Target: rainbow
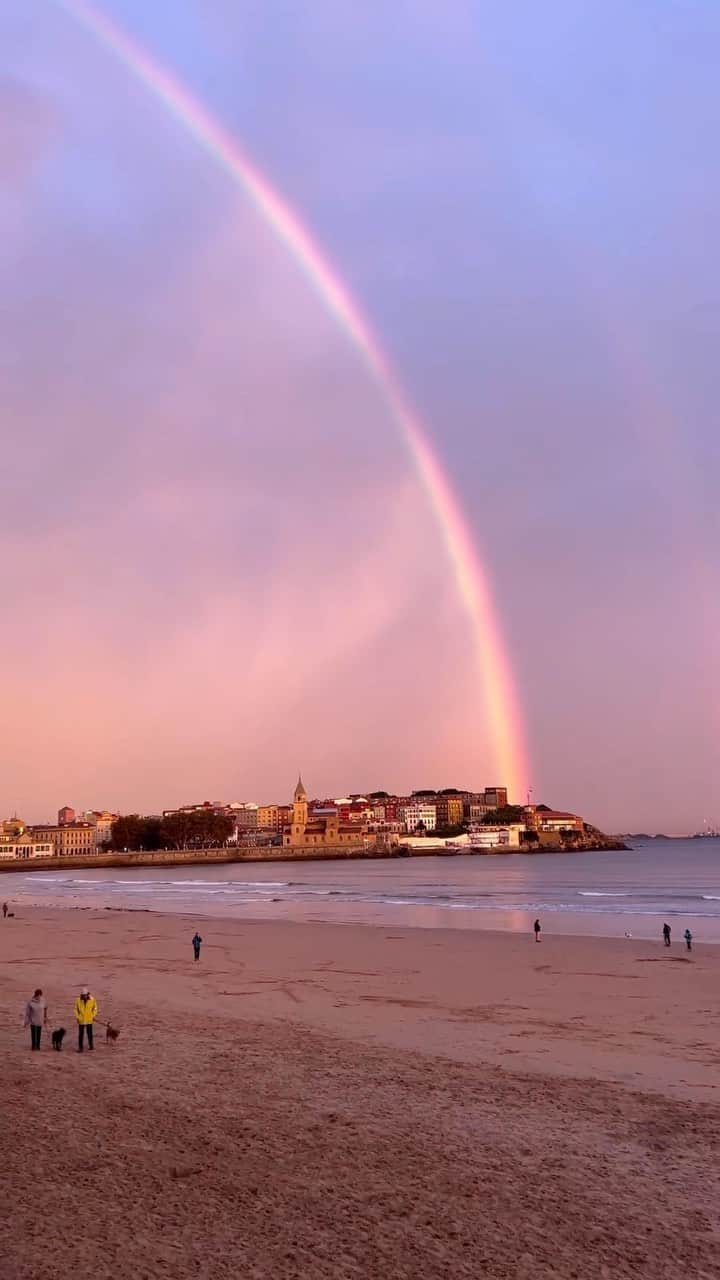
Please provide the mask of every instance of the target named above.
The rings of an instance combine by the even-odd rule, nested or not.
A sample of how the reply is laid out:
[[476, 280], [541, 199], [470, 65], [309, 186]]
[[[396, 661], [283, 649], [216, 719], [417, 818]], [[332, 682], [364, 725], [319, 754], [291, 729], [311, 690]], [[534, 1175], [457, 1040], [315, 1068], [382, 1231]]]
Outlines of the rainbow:
[[459, 594], [472, 626], [490, 733], [493, 741], [498, 779], [519, 800], [528, 782], [523, 728], [510, 664], [493, 604], [487, 576], [470, 534], [457, 498], [420, 422], [359, 307], [293, 210], [284, 202], [216, 118], [183, 85], [89, 0], [52, 0], [106, 48], [141, 82], [241, 189], [287, 249], [354, 346], [380, 390], [406, 444], [438, 524], [455, 577]]

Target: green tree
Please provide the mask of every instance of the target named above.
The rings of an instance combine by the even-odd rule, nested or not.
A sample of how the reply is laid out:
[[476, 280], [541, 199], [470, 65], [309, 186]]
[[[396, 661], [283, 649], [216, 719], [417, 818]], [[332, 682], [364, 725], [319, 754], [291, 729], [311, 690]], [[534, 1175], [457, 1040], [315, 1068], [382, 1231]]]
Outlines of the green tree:
[[200, 849], [220, 847], [226, 844], [233, 832], [233, 819], [227, 815], [215, 813], [211, 810], [200, 810], [193, 812], [183, 812], [171, 814], [163, 819], [161, 829], [161, 838], [165, 846], [176, 849]]
[[508, 805], [489, 811], [482, 819], [483, 825], [504, 825], [521, 823], [525, 824], [526, 819], [525, 809], [522, 806], [512, 805]]
[[109, 847], [114, 851], [157, 850], [160, 846], [160, 834], [161, 822], [159, 818], [148, 817], [135, 814], [119, 816], [113, 824]]

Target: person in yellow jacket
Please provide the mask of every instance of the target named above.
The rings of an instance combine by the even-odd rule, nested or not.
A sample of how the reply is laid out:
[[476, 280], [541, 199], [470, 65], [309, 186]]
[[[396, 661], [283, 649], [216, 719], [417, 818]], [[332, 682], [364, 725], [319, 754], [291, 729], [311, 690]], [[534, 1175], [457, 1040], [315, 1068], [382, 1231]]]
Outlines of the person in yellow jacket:
[[76, 1020], [78, 1024], [78, 1052], [83, 1052], [85, 1032], [87, 1033], [88, 1045], [89, 1050], [93, 1050], [93, 1024], [98, 1012], [97, 1002], [87, 987], [83, 987], [79, 996], [75, 1001], [74, 1010]]

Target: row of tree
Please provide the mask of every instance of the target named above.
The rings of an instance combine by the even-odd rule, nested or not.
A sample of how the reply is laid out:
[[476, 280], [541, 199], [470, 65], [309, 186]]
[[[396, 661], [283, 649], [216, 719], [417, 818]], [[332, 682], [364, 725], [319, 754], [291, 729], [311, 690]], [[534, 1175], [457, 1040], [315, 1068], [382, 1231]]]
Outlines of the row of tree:
[[109, 849], [118, 852], [134, 850], [152, 851], [162, 849], [202, 849], [225, 846], [233, 834], [233, 821], [231, 817], [205, 810], [194, 812], [169, 814], [165, 817], [146, 817], [139, 815], [125, 815], [118, 818], [113, 825]]
[[[482, 825], [502, 826], [513, 824], [524, 823], [526, 820], [526, 813], [524, 807], [513, 805], [508, 805], [491, 810], [484, 815], [482, 819]], [[540, 808], [547, 806], [538, 806]]]

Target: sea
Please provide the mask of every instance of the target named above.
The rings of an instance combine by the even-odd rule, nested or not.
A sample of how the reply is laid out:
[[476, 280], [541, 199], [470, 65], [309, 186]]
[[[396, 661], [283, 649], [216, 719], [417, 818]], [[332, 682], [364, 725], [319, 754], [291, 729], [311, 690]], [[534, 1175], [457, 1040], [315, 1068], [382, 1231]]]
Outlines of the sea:
[[678, 939], [688, 925], [697, 941], [720, 942], [720, 839], [654, 838], [631, 841], [628, 850], [536, 855], [470, 856], [434, 856], [399, 859], [225, 864], [221, 865], [15, 873], [3, 878], [0, 893], [17, 908], [21, 903], [84, 908], [109, 908], [164, 912], [199, 918], [209, 916], [256, 920], [284, 920], [392, 926], [528, 931], [538, 915], [545, 932], [650, 938], [659, 936], [666, 920]]

